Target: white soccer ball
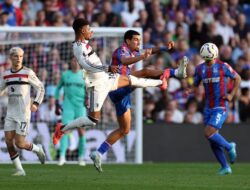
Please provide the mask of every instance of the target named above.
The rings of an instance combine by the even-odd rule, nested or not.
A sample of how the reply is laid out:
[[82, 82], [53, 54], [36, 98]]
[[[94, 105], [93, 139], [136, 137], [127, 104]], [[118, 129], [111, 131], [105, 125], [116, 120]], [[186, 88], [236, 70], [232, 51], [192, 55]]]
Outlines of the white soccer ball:
[[218, 49], [216, 45], [212, 43], [205, 43], [201, 48], [200, 50], [200, 54], [203, 59], [209, 61], [214, 59], [218, 57]]

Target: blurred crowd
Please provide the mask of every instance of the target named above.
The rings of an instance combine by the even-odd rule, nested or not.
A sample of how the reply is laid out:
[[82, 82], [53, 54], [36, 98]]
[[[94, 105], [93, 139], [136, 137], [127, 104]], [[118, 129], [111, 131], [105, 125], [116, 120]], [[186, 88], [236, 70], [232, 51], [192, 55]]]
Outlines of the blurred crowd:
[[[167, 92], [162, 92], [157, 88], [146, 88], [144, 91], [144, 106], [143, 111], [144, 121], [148, 123], [154, 122], [177, 123], [192, 123], [197, 124], [203, 121], [204, 90], [202, 86], [193, 94], [185, 95], [184, 90], [192, 85], [195, 66], [202, 62], [199, 52], [201, 45], [206, 42], [213, 42], [218, 46], [220, 54], [220, 59], [230, 64], [242, 77], [241, 87], [238, 92], [237, 96], [230, 104], [230, 109], [226, 123], [250, 122], [250, 81], [250, 0], [176, 0], [103, 0], [27, 0], [18, 1], [12, 0], [0, 0], [0, 26], [71, 26], [74, 18], [79, 17], [88, 19], [93, 27], [139, 27], [143, 28], [143, 44], [144, 48], [166, 45], [170, 41], [175, 41], [175, 48], [169, 52], [163, 52], [154, 56], [149, 59], [144, 61], [144, 65], [152, 69], [163, 69], [167, 67], [177, 67], [183, 56], [187, 56], [190, 60], [188, 68], [188, 79], [180, 80], [173, 78], [169, 79], [169, 86]], [[31, 60], [28, 66], [32, 67], [46, 86], [46, 101], [40, 108], [39, 120], [56, 120], [54, 113], [54, 106], [53, 91], [60, 78], [61, 72], [68, 69], [68, 65], [60, 51], [60, 47], [52, 48], [46, 57], [43, 52], [44, 48], [42, 45], [37, 47], [37, 55], [27, 55], [26, 60]], [[115, 113], [110, 111], [107, 116], [103, 117], [105, 121], [116, 121]], [[114, 109], [108, 101], [105, 110], [110, 110]], [[34, 115], [32, 120], [36, 121], [38, 116]], [[232, 87], [232, 82], [228, 87], [229, 92]], [[0, 100], [2, 107], [4, 107], [4, 101]], [[4, 57], [0, 56], [0, 63]], [[0, 109], [0, 112], [4, 113], [4, 109]], [[3, 50], [0, 47], [0, 54]], [[0, 113], [1, 116], [5, 114]]]

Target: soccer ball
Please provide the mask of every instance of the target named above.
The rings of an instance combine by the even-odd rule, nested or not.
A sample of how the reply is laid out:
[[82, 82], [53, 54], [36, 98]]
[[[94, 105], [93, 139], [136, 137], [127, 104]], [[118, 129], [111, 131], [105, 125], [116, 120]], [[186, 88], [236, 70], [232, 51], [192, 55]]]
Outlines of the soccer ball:
[[206, 43], [201, 47], [200, 52], [201, 57], [205, 60], [210, 61], [218, 57], [218, 49], [216, 45], [212, 43]]

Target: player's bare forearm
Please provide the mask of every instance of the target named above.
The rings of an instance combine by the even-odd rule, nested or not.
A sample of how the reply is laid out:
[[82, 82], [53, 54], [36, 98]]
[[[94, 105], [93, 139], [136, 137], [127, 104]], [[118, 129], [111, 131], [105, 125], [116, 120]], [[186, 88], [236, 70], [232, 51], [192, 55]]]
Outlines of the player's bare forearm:
[[228, 94], [232, 96], [230, 101], [229, 99], [230, 102], [232, 99], [235, 95], [236, 94], [238, 89], [239, 89], [241, 80], [241, 77], [238, 75], [237, 75], [234, 81], [234, 86], [230, 94]]
[[129, 65], [134, 64], [139, 61], [143, 60], [145, 57], [145, 55], [143, 54], [140, 55], [135, 57], [122, 57], [121, 60], [122, 64], [125, 65]]
[[155, 54], [160, 52], [167, 51], [171, 50], [174, 46], [174, 42], [173, 41], [169, 41], [171, 42], [168, 42], [167, 46], [157, 47], [152, 48], [152, 54]]

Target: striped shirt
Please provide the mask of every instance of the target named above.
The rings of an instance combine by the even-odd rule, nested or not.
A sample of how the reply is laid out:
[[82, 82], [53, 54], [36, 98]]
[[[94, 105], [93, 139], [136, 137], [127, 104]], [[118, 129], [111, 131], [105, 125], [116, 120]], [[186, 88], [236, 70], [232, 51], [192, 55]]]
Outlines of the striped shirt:
[[205, 63], [203, 63], [197, 66], [195, 70], [194, 83], [195, 86], [198, 86], [202, 80], [203, 85], [205, 89], [205, 107], [208, 108], [223, 107], [227, 107], [228, 105], [228, 101], [223, 99], [223, 96], [227, 95], [228, 91], [227, 86], [228, 82], [228, 78], [235, 79], [237, 75], [236, 71], [233, 70], [231, 66], [230, 66], [226, 63], [216, 60], [216, 61], [213, 65], [209, 66]]
[[8, 102], [7, 112], [7, 116], [12, 117], [22, 117], [20, 118], [26, 117], [24, 118], [30, 117], [31, 96], [30, 91], [31, 85], [36, 91], [36, 95], [34, 99], [34, 102], [41, 104], [43, 100], [44, 94], [45, 93], [43, 84], [42, 83], [37, 77], [35, 73], [30, 69], [25, 67], [22, 67], [21, 69], [15, 72], [11, 70], [6, 70], [0, 80], [0, 89], [1, 91], [7, 88]]
[[125, 43], [123, 43], [120, 47], [115, 50], [112, 55], [112, 60], [111, 65], [118, 66], [118, 73], [122, 75], [129, 75], [131, 72], [131, 65], [123, 65], [121, 60], [123, 56], [127, 58], [139, 56], [142, 53], [140, 52], [135, 51], [131, 52], [131, 51]]

